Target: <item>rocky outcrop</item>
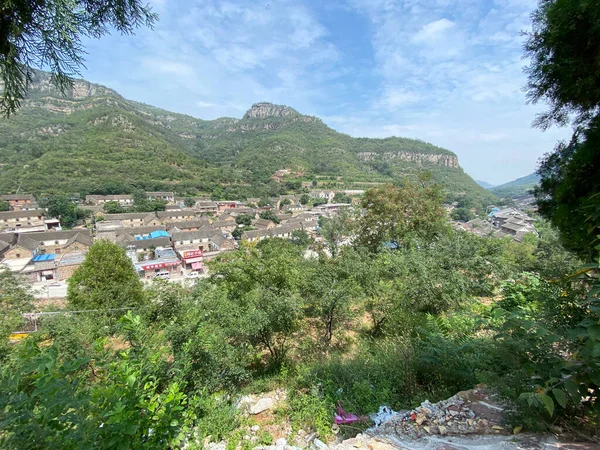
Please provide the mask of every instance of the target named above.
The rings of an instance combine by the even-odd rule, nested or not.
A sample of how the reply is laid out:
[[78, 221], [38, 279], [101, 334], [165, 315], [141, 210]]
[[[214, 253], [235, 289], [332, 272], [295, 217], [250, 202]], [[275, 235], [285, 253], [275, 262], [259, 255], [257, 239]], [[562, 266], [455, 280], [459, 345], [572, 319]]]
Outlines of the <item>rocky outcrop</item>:
[[281, 117], [296, 116], [300, 114], [293, 109], [287, 106], [280, 105], [276, 105], [269, 103], [264, 102], [254, 104], [246, 113], [242, 119], [262, 119], [276, 117]]
[[387, 152], [383, 153], [371, 152], [362, 152], [357, 155], [359, 159], [364, 162], [373, 161], [379, 159], [389, 162], [392, 162], [396, 160], [417, 163], [417, 164], [430, 163], [451, 168], [459, 168], [458, 158], [453, 155], [443, 154], [423, 153], [403, 151], [397, 152]]

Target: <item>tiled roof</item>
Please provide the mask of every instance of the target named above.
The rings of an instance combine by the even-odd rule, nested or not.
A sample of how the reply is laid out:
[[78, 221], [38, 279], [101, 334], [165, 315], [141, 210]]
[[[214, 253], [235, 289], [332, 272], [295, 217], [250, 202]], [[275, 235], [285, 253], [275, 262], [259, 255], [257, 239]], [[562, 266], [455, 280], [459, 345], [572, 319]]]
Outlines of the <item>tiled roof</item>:
[[0, 212], [0, 220], [2, 219], [25, 218], [32, 217], [45, 216], [45, 211], [40, 209], [35, 210], [11, 211]]

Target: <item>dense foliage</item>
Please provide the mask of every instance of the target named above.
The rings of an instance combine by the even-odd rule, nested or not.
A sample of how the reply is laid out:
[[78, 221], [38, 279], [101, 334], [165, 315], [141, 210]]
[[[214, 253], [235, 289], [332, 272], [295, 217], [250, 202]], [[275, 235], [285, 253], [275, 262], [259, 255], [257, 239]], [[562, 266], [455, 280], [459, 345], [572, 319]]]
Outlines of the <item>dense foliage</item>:
[[[118, 449], [117, 434], [154, 449], [175, 446], [183, 439], [197, 446], [208, 436], [227, 438], [234, 447], [241, 437], [237, 431], [244, 419], [233, 405], [242, 392], [259, 392], [276, 385], [288, 389], [288, 400], [278, 414], [294, 426], [316, 430], [327, 440], [336, 401], [357, 414], [373, 413], [383, 404], [402, 409], [427, 399], [435, 401], [484, 381], [518, 408], [514, 421], [531, 428], [556, 420], [580, 420], [596, 407], [593, 402], [579, 402], [584, 393], [598, 390], [598, 315], [594, 270], [583, 272], [585, 279], [561, 277], [575, 272], [582, 263], [561, 246], [556, 231], [546, 223], [539, 223], [540, 238], [530, 235], [521, 243], [452, 231], [444, 214], [437, 215], [442, 202], [435, 186], [406, 184], [400, 188], [386, 186], [368, 194], [367, 212], [349, 210], [321, 223], [325, 241], [269, 239], [222, 254], [209, 264], [210, 277], [189, 288], [157, 279], [144, 289], [123, 251], [109, 242], [96, 242], [69, 286], [69, 306], [94, 310], [68, 316], [54, 316], [42, 322], [41, 331], [7, 351], [0, 381], [0, 421], [6, 424], [2, 444], [7, 448], [17, 448], [38, 433], [40, 446], [85, 439]], [[388, 219], [402, 224], [376, 241], [395, 245], [361, 245], [372, 241], [371, 225]], [[132, 311], [103, 311], [126, 306]], [[419, 205], [403, 190], [411, 190]], [[3, 300], [5, 312], [12, 308]]]

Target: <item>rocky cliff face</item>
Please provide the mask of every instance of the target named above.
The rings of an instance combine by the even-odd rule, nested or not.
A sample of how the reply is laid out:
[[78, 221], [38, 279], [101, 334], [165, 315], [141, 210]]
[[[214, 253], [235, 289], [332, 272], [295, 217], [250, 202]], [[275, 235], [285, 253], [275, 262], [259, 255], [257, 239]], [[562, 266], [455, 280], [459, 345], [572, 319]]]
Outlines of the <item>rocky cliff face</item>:
[[277, 117], [281, 117], [296, 116], [300, 114], [293, 109], [287, 106], [277, 105], [269, 103], [256, 103], [247, 111], [243, 118], [244, 119], [261, 119]]
[[[94, 84], [84, 80], [74, 80], [72, 88], [67, 91], [65, 97], [73, 99], [82, 99], [90, 97], [105, 96], [115, 96], [120, 98], [120, 95], [110, 89], [100, 85]], [[49, 95], [62, 97], [61, 93], [51, 81], [51, 78], [49, 74], [44, 72], [35, 71], [33, 77], [32, 83], [30, 86], [30, 94], [35, 93], [40, 93], [44, 95]]]
[[402, 151], [400, 152], [387, 152], [383, 153], [367, 152], [358, 153], [358, 158], [364, 162], [375, 160], [379, 158], [385, 161], [392, 162], [395, 160], [412, 162], [417, 164], [430, 163], [451, 168], [458, 168], [459, 166], [458, 160], [456, 156], [444, 154], [428, 154]]

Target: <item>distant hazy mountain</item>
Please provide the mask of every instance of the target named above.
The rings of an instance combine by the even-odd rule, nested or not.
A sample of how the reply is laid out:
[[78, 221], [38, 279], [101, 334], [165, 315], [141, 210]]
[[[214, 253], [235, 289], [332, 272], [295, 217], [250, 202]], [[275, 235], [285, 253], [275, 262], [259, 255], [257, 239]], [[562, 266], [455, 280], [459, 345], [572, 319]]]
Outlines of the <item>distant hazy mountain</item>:
[[484, 181], [478, 180], [476, 180], [477, 184], [482, 187], [486, 189], [490, 189], [494, 187], [495, 186], [491, 184]]
[[524, 177], [519, 178], [513, 181], [491, 188], [490, 191], [501, 197], [515, 197], [524, 195], [531, 191], [535, 185], [539, 182], [539, 177], [535, 172]]
[[[447, 189], [449, 199], [469, 197], [482, 203], [493, 201], [494, 196], [480, 187], [461, 168], [455, 153], [420, 140], [394, 137], [383, 139], [354, 138], [331, 129], [316, 117], [304, 115], [287, 106], [259, 103], [252, 106], [242, 118], [224, 118], [205, 120], [171, 112], [125, 99], [113, 90], [82, 80], [76, 81], [70, 94], [63, 98], [51, 85], [49, 73], [37, 72], [28, 97], [20, 111], [9, 119], [0, 119], [0, 194], [18, 190], [35, 193], [52, 190], [83, 193], [126, 192], [136, 188], [151, 190], [172, 190], [179, 194], [202, 191], [233, 199], [248, 196], [265, 197], [296, 189], [302, 181], [316, 180], [327, 187], [365, 189], [381, 183], [396, 182], [425, 170]], [[283, 176], [272, 177], [278, 170]]]

